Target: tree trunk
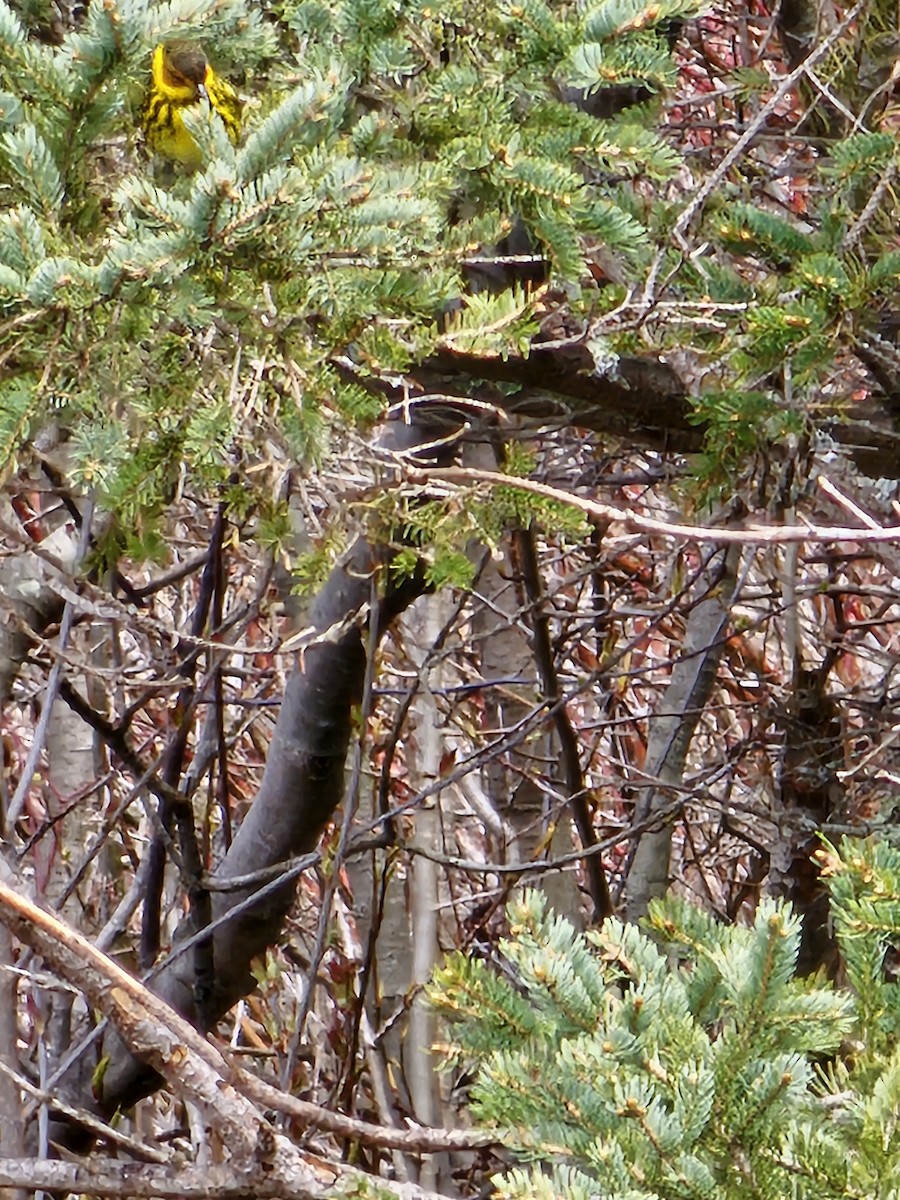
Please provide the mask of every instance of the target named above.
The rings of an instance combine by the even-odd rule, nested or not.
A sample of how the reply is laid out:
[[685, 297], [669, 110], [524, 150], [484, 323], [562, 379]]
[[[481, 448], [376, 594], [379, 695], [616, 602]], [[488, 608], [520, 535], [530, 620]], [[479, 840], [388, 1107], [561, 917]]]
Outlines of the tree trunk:
[[650, 899], [664, 895], [670, 883], [670, 861], [673, 827], [681, 811], [679, 803], [689, 749], [696, 728], [713, 689], [724, 645], [740, 549], [734, 546], [719, 552], [697, 582], [702, 597], [689, 612], [682, 651], [675, 663], [663, 702], [665, 710], [654, 715], [646, 756], [647, 789], [635, 808], [635, 824], [659, 818], [637, 841], [627, 881], [626, 910], [628, 920], [635, 921], [645, 915]]

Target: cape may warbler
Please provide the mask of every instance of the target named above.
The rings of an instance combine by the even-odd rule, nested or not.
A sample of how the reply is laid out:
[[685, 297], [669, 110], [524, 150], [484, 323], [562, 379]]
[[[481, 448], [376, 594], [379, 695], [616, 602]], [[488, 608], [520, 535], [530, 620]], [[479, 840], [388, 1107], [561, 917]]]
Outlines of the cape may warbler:
[[174, 41], [158, 45], [153, 53], [151, 79], [141, 114], [142, 127], [148, 145], [153, 152], [191, 167], [199, 166], [202, 160], [199, 148], [183, 122], [182, 115], [185, 109], [198, 104], [204, 98], [222, 121], [231, 143], [236, 144], [241, 131], [241, 101], [232, 86], [213, 71], [201, 49], [194, 44]]

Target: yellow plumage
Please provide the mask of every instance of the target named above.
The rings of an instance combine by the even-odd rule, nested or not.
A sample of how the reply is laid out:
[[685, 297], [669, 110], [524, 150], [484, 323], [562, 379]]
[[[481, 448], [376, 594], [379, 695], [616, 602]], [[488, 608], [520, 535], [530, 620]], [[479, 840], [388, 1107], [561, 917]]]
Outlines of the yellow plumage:
[[150, 83], [141, 114], [142, 127], [149, 148], [155, 153], [194, 168], [203, 162], [200, 150], [181, 118], [185, 109], [198, 105], [205, 98], [221, 120], [232, 143], [237, 144], [241, 129], [241, 102], [235, 90], [210, 67], [202, 50], [191, 43], [170, 42], [157, 46], [153, 54]]

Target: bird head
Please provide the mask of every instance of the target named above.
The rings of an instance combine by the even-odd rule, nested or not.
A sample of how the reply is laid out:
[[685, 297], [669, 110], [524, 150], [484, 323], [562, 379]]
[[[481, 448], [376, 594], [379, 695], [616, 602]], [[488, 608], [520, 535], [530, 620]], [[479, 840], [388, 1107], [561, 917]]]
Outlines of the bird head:
[[199, 46], [193, 43], [181, 41], [174, 41], [163, 44], [163, 73], [165, 83], [174, 90], [193, 88], [198, 96], [205, 94], [205, 85], [209, 66], [204, 52]]

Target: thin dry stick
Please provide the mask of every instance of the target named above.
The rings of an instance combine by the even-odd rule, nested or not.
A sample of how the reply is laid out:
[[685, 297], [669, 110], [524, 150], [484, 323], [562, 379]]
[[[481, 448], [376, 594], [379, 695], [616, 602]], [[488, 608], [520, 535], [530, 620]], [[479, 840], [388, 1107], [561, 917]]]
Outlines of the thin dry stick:
[[865, 527], [871, 529], [879, 529], [878, 525], [874, 518], [851, 499], [839, 490], [835, 484], [826, 477], [821, 475], [816, 478], [820, 490], [854, 516], [858, 518]]
[[776, 526], [748, 525], [744, 529], [699, 527], [645, 517], [628, 510], [590, 500], [536, 481], [477, 469], [445, 468], [426, 471], [412, 470], [406, 472], [403, 483], [424, 487], [440, 482], [452, 484], [485, 484], [523, 490], [555, 502], [566, 504], [583, 512], [590, 518], [621, 523], [628, 532], [643, 532], [704, 543], [769, 545], [800, 542], [819, 543], [847, 541], [869, 544], [900, 542], [900, 526], [877, 526], [867, 529], [820, 526]]
[[501, 1134], [411, 1126], [405, 1129], [379, 1126], [337, 1113], [279, 1091], [246, 1071], [225, 1049], [214, 1044], [171, 1007], [59, 918], [39, 907], [0, 879], [0, 919], [18, 938], [31, 947], [72, 984], [83, 987], [90, 1001], [111, 1018], [125, 1040], [186, 1097], [200, 1103], [209, 1119], [215, 1118], [223, 1135], [231, 1138], [235, 1155], [255, 1150], [256, 1127], [265, 1125], [262, 1114], [233, 1102], [227, 1084], [246, 1101], [284, 1112], [310, 1126], [369, 1145], [421, 1153], [453, 1149], [470, 1149], [496, 1144]]
[[45, 1104], [82, 1125], [95, 1135], [123, 1149], [139, 1160], [161, 1164], [173, 1162], [173, 1153], [148, 1144], [130, 1136], [106, 1123], [84, 1109], [72, 1106], [55, 1094], [50, 1094], [35, 1086], [23, 1076], [0, 1061], [0, 1072], [15, 1083], [21, 1090], [41, 1104]]
[[684, 233], [693, 218], [733, 165], [739, 159], [781, 101], [802, 77], [827, 54], [864, 8], [867, 0], [858, 0], [835, 28], [809, 56], [784, 78], [739, 139], [701, 186], [691, 201], [682, 212], [674, 227], [673, 233], [677, 241], [686, 249]]
[[874, 216], [886, 193], [892, 186], [898, 170], [898, 162], [894, 159], [887, 166], [881, 178], [859, 216], [843, 238], [841, 244], [843, 250], [851, 249], [860, 239]]

